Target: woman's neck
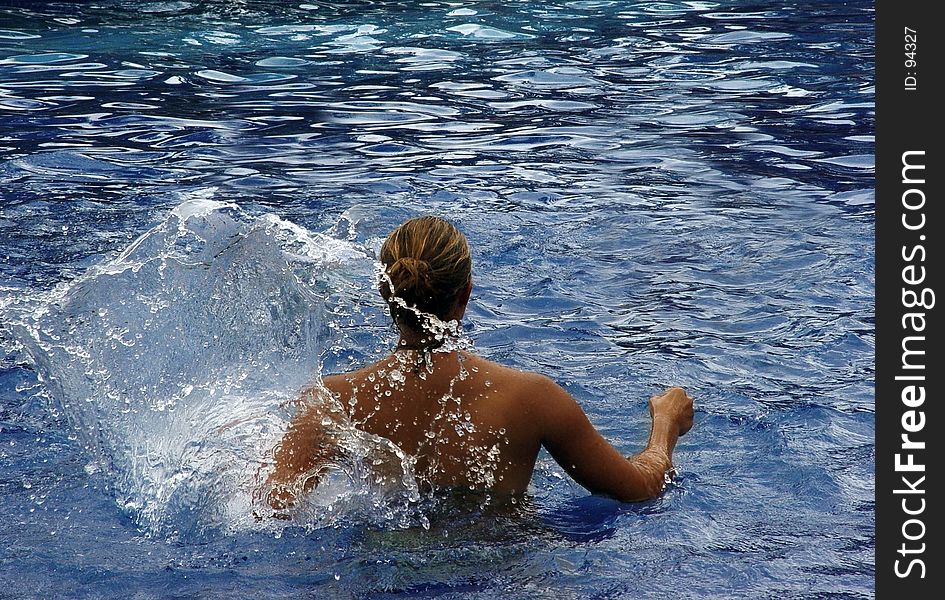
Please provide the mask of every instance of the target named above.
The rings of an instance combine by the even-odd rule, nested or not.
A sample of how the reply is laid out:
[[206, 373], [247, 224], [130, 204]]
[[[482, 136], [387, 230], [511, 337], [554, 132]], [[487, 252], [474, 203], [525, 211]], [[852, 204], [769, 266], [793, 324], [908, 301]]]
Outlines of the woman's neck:
[[404, 350], [427, 351], [435, 349], [443, 345], [445, 341], [446, 337], [442, 335], [437, 336], [428, 332], [419, 333], [408, 329], [403, 329], [396, 346], [396, 350]]

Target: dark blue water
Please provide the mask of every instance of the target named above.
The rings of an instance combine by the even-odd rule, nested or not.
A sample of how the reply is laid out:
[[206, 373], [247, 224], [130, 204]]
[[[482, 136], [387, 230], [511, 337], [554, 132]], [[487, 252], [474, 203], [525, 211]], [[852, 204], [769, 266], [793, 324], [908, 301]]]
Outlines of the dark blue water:
[[[864, 2], [263, 2], [235, 1], [102, 2], [0, 5], [0, 579], [3, 597], [227, 597], [664, 598], [872, 597], [874, 544], [873, 239], [873, 3]], [[274, 407], [306, 371], [333, 371], [364, 363], [386, 351], [393, 338], [373, 289], [371, 255], [382, 237], [404, 218], [429, 211], [455, 220], [473, 244], [475, 291], [465, 326], [478, 352], [489, 358], [550, 375], [577, 397], [597, 426], [626, 454], [645, 442], [648, 396], [668, 385], [684, 385], [696, 401], [696, 426], [677, 446], [678, 478], [657, 501], [627, 505], [589, 496], [542, 454], [527, 505], [508, 512], [393, 499], [356, 482], [338, 482], [320, 513], [280, 526], [255, 523], [246, 508], [248, 467], [285, 420]], [[227, 414], [240, 426], [220, 429]]]

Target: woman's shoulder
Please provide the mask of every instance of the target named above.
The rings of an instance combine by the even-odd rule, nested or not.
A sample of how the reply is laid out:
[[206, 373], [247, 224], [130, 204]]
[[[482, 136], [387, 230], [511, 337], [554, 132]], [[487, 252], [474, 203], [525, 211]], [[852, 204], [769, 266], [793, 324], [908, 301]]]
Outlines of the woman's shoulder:
[[504, 415], [512, 425], [508, 430], [518, 432], [519, 436], [524, 436], [528, 444], [541, 439], [553, 424], [558, 421], [571, 420], [577, 405], [568, 392], [549, 377], [537, 372], [514, 368], [481, 358], [469, 361], [469, 368], [477, 368], [482, 381], [489, 381], [492, 393], [486, 393], [486, 397], [490, 398], [493, 411]]
[[378, 370], [378, 363], [366, 366], [352, 371], [322, 375], [321, 380], [322, 385], [330, 391], [334, 393], [338, 393], [344, 390], [350, 390], [368, 378], [368, 376]]
[[559, 387], [551, 378], [537, 372], [519, 369], [501, 364], [475, 355], [468, 355], [468, 366], [489, 379], [494, 383], [533, 396]]

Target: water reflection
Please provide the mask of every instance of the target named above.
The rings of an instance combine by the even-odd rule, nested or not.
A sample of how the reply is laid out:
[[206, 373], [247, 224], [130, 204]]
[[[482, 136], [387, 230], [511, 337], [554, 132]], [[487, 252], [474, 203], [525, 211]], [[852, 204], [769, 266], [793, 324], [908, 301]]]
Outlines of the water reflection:
[[[830, 574], [818, 581], [820, 592], [870, 594], [872, 516], [870, 436], [873, 406], [873, 4], [562, 1], [485, 3], [343, 2], [108, 2], [0, 7], [0, 257], [0, 315], [106, 261], [196, 190], [211, 190], [218, 201], [234, 200], [254, 215], [270, 213], [368, 249], [406, 216], [433, 211], [453, 218], [470, 237], [479, 267], [467, 327], [482, 352], [509, 365], [554, 374], [587, 405], [593, 418], [621, 448], [633, 449], [645, 430], [644, 399], [653, 386], [680, 382], [696, 392], [703, 420], [686, 442], [679, 487], [671, 490], [667, 512], [638, 515], [568, 502], [584, 493], [561, 482], [548, 458], [538, 466], [534, 496], [552, 510], [536, 545], [493, 537], [482, 548], [511, 570], [492, 584], [472, 571], [478, 532], [437, 555], [441, 568], [423, 571], [423, 542], [401, 553], [378, 541], [373, 563], [345, 553], [352, 528], [284, 536], [278, 561], [236, 563], [236, 550], [189, 563], [216, 573], [239, 572], [275, 580], [289, 565], [297, 589], [337, 586], [383, 571], [364, 589], [383, 590], [399, 558], [417, 574], [389, 585], [420, 592], [464, 585], [486, 597], [537, 576], [574, 595], [599, 593], [608, 583], [582, 580], [580, 572], [649, 572], [647, 584], [623, 579], [606, 588], [616, 595], [641, 596], [683, 573], [702, 596], [724, 594], [707, 582], [738, 582], [750, 594], [810, 592], [810, 572]], [[118, 521], [95, 490], [84, 492], [83, 463], [57, 433], [65, 428], [44, 412], [31, 366], [0, 321], [6, 399], [0, 408], [0, 431], [18, 444], [0, 453], [10, 474], [1, 503], [28, 525], [9, 547], [38, 548], [62, 513], [48, 513], [52, 499], [87, 512], [72, 514], [71, 549], [103, 546], [87, 515]], [[368, 362], [382, 352], [388, 330], [365, 309], [345, 314], [344, 343], [323, 358], [332, 372]], [[102, 547], [99, 562], [129, 574], [140, 564], [182, 596], [196, 592], [136, 549], [134, 562]], [[189, 559], [178, 550], [146, 546], [177, 569]], [[454, 550], [468, 559], [454, 577], [438, 578]], [[821, 505], [794, 496], [811, 481], [819, 485]], [[250, 543], [260, 556], [273, 554], [270, 537]], [[63, 459], [53, 473], [42, 462], [46, 450]], [[41, 579], [51, 563], [17, 569]]]

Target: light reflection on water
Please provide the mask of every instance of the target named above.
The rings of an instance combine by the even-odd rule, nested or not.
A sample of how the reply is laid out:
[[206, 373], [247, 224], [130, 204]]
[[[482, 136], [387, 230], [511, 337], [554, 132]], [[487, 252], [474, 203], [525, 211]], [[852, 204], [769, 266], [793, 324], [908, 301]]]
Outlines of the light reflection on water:
[[[277, 595], [312, 589], [330, 596], [395, 590], [468, 597], [510, 595], [655, 595], [686, 574], [694, 597], [838, 592], [872, 596], [873, 11], [871, 3], [514, 2], [340, 3], [195, 2], [73, 3], [0, 9], [0, 257], [0, 459], [3, 514], [21, 525], [0, 535], [15, 552], [9, 578], [25, 590], [69, 591], [44, 573], [69, 571], [106, 597], [150, 577], [170, 593], [189, 594], [212, 582], [214, 589]], [[271, 213], [320, 234], [370, 247], [406, 216], [429, 211], [453, 218], [474, 243], [476, 289], [466, 328], [482, 354], [553, 376], [579, 398], [600, 428], [626, 453], [639, 447], [646, 424], [644, 398], [664, 384], [684, 384], [698, 400], [697, 428], [679, 444], [680, 479], [659, 502], [626, 508], [584, 497], [545, 456], [538, 465], [533, 496], [537, 521], [503, 520], [504, 534], [481, 524], [446, 524], [433, 537], [348, 528], [231, 539], [189, 548], [147, 542], [88, 477], [67, 425], [47, 412], [32, 365], [7, 329], [10, 312], [101, 262], [165, 218], [185, 194], [213, 188], [218, 201], [234, 201], [256, 216]], [[331, 316], [351, 343], [319, 357], [328, 371], [363, 363], [384, 351], [391, 333], [369, 305]]]

